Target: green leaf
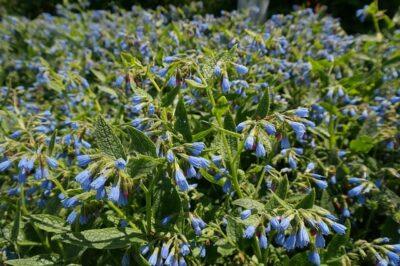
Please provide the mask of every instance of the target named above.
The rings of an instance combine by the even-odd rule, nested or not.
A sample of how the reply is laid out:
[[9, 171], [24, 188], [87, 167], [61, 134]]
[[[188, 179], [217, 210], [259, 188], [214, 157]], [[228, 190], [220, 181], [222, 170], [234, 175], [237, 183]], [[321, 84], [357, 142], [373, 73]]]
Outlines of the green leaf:
[[[20, 208], [19, 207], [15, 214], [14, 220], [11, 232], [11, 236], [10, 237], [11, 241], [15, 242], [17, 241], [20, 230], [21, 214]], [[17, 205], [20, 207], [20, 204]]]
[[94, 75], [101, 83], [105, 83], [106, 81], [106, 76], [102, 73], [99, 71], [92, 68], [92, 69], [89, 70], [94, 74]]
[[82, 247], [92, 248], [99, 249], [118, 249], [125, 248], [129, 246], [133, 243], [144, 243], [145, 241], [142, 236], [140, 231], [129, 228], [122, 229], [114, 228], [104, 228], [102, 229], [93, 229], [79, 232], [75, 233], [59, 234], [52, 237], [52, 240], [58, 240], [70, 244]]
[[367, 153], [374, 147], [375, 143], [375, 139], [370, 136], [364, 135], [357, 137], [357, 139], [351, 141], [350, 144], [350, 149], [355, 152], [358, 153]]
[[56, 265], [57, 260], [58, 258], [54, 256], [44, 255], [37, 255], [30, 258], [18, 259], [11, 260], [5, 261], [6, 266], [7, 265], [20, 266], [37, 266], [52, 265]]
[[226, 242], [220, 244], [222, 245], [218, 245], [217, 249], [218, 253], [222, 255], [223, 257], [225, 256], [229, 256], [233, 254], [233, 253], [237, 248], [232, 243], [226, 241]]
[[296, 205], [296, 209], [301, 209], [299, 208], [305, 209], [309, 209], [313, 207], [315, 199], [315, 189], [314, 189], [307, 195]]
[[124, 52], [121, 53], [121, 57], [122, 63], [123, 63], [125, 67], [132, 67], [141, 68], [143, 67], [140, 61], [140, 60], [130, 54], [131, 53]]
[[256, 111], [254, 115], [255, 118], [263, 118], [267, 115], [268, 115], [270, 108], [270, 91], [268, 86], [265, 91], [263, 96], [258, 104]]
[[226, 227], [227, 237], [233, 241], [234, 243], [238, 243], [242, 235], [242, 225], [238, 223], [237, 222], [235, 219], [229, 216], [227, 218], [227, 225]]
[[30, 216], [32, 220], [36, 227], [47, 232], [58, 233], [63, 233], [69, 230], [69, 229], [65, 224], [65, 220], [59, 217], [53, 215], [47, 214], [34, 214]]
[[337, 257], [340, 257], [340, 255], [343, 255], [343, 252], [340, 252], [341, 247], [345, 246], [348, 243], [350, 235], [351, 225], [349, 221], [348, 219], [346, 223], [347, 230], [346, 228], [346, 234], [342, 235], [337, 234], [333, 236], [333, 237], [329, 243], [326, 250], [327, 250], [325, 258], [326, 258], [326, 260]]
[[54, 131], [51, 137], [48, 150], [48, 155], [51, 156], [52, 156], [52, 155], [54, 148], [56, 138], [57, 134], [57, 129], [55, 130]]
[[280, 181], [275, 193], [276, 193], [276, 195], [280, 197], [280, 198], [284, 200], [286, 197], [288, 191], [289, 185], [288, 179], [285, 175]]
[[175, 116], [176, 120], [174, 125], [176, 130], [180, 133], [181, 133], [185, 140], [190, 142], [192, 141], [192, 137], [188, 118], [184, 102], [182, 97], [181, 97], [178, 102], [175, 112]]
[[135, 177], [142, 176], [152, 172], [156, 167], [165, 162], [166, 161], [162, 158], [156, 158], [144, 155], [138, 155], [140, 156], [130, 158], [128, 163], [128, 167], [131, 178]]
[[175, 87], [167, 93], [163, 95], [162, 100], [161, 98], [161, 103], [163, 107], [167, 107], [173, 103], [176, 96], [179, 92], [180, 90], [180, 86], [177, 86]]
[[122, 158], [126, 159], [123, 147], [119, 138], [115, 134], [110, 125], [106, 122], [102, 116], [99, 116], [95, 124], [94, 138], [99, 148], [102, 152], [111, 156], [117, 159]]
[[153, 212], [156, 221], [161, 221], [165, 216], [172, 215], [180, 213], [182, 209], [182, 205], [181, 200], [177, 191], [175, 187], [168, 178], [160, 177], [160, 182], [155, 185], [154, 193], [153, 208]]
[[[233, 118], [231, 114], [229, 113], [225, 116], [224, 121], [224, 128], [229, 131], [235, 132], [236, 130], [236, 126]], [[237, 147], [237, 140], [235, 137], [227, 135], [226, 137], [228, 142], [231, 149], [231, 151], [236, 151]]]
[[228, 101], [225, 96], [221, 96], [217, 101], [215, 106], [213, 109], [213, 114], [214, 114], [218, 117], [222, 117], [223, 115], [229, 111], [230, 105]]
[[202, 88], [202, 89], [207, 87], [207, 84], [205, 84], [199, 83], [193, 80], [189, 79], [185, 79], [185, 82], [190, 86], [196, 88]]
[[112, 96], [116, 98], [118, 98], [118, 96], [115, 90], [106, 86], [104, 86], [98, 85], [97, 88], [101, 91], [111, 95]]
[[157, 157], [156, 149], [155, 145], [147, 135], [133, 127], [129, 126], [127, 126], [126, 130], [129, 138], [130, 138], [130, 148], [142, 154], [148, 155], [150, 156]]
[[214, 128], [211, 127], [203, 131], [199, 132], [192, 136], [193, 140], [194, 141], [198, 141], [202, 140], [210, 134], [210, 133], [214, 131]]
[[308, 257], [306, 252], [302, 252], [295, 255], [291, 258], [290, 259], [288, 263], [288, 266], [291, 265], [305, 266], [310, 265], [310, 266], [313, 265], [309, 262]]
[[247, 198], [240, 198], [242, 199], [238, 199], [234, 201], [233, 200], [233, 204], [240, 206], [247, 209], [255, 209], [260, 211], [264, 210], [264, 204], [261, 203], [255, 200]]

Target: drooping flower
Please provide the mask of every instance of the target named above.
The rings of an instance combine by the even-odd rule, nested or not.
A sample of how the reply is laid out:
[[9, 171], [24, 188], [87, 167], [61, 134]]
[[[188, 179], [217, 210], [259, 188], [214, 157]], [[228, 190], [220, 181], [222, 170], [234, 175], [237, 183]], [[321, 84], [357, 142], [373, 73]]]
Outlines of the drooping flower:
[[247, 239], [248, 239], [252, 238], [255, 232], [256, 228], [256, 227], [252, 225], [248, 225], [250, 226], [247, 226], [243, 234], [243, 237]]
[[188, 163], [197, 168], [208, 168], [210, 165], [210, 161], [206, 159], [201, 157], [189, 156], [188, 159]]

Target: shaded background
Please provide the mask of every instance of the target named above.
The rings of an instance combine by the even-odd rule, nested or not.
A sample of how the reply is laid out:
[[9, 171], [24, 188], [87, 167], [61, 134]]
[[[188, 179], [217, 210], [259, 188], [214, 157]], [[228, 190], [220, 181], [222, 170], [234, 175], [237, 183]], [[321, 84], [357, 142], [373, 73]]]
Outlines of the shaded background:
[[[278, 13], [289, 13], [292, 9], [293, 5], [299, 5], [304, 7], [317, 8], [322, 5], [326, 5], [328, 9], [328, 13], [340, 19], [343, 28], [349, 33], [355, 33], [359, 32], [364, 33], [372, 30], [371, 22], [361, 23], [355, 16], [356, 10], [371, 2], [373, 0], [270, 0], [268, 12], [268, 16]], [[55, 13], [55, 6], [63, 2], [62, 0], [0, 0], [0, 14], [8, 13], [6, 14], [22, 15], [31, 18], [35, 17], [42, 12]], [[111, 1], [99, 0], [90, 0], [90, 9], [109, 9], [114, 5], [124, 8], [130, 9], [132, 5], [140, 5], [147, 8], [154, 8], [159, 5], [165, 6], [170, 4], [180, 6], [187, 3], [200, 1], [198, 0], [115, 0]], [[200, 0], [204, 5], [204, 9], [203, 13], [211, 13], [219, 16], [221, 10], [232, 10], [237, 8], [237, 0]], [[380, 9], [384, 9], [391, 18], [400, 6], [400, 0], [379, 0], [379, 5]]]

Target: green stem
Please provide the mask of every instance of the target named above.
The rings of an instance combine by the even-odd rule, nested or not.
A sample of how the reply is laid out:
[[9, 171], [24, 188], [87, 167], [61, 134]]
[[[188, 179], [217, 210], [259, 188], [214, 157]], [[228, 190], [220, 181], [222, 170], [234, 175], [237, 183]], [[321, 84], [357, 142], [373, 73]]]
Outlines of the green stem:
[[107, 205], [116, 212], [116, 214], [122, 218], [122, 219], [126, 220], [131, 227], [131, 228], [136, 229], [137, 229], [136, 225], [130, 221], [129, 221], [127, 217], [113, 202], [109, 201], [107, 201]]
[[147, 233], [150, 234], [152, 229], [151, 220], [152, 215], [151, 204], [151, 194], [147, 188], [142, 182], [140, 185], [140, 186], [142, 190], [143, 190], [145, 194], [146, 204], [146, 219], [147, 229]]
[[259, 244], [258, 239], [257, 237], [253, 237], [253, 246], [255, 250], [256, 256], [258, 259], [260, 263], [262, 261], [262, 257], [261, 250]]

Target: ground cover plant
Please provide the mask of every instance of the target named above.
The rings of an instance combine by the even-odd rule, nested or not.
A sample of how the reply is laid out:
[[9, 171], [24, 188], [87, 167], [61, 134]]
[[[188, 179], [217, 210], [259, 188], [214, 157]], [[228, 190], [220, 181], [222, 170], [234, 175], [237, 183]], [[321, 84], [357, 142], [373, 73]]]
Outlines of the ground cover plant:
[[263, 25], [254, 25], [246, 14], [222, 12], [221, 17], [195, 15], [199, 6], [150, 10], [133, 7], [131, 11], [85, 11], [77, 4], [58, 7], [57, 17], [45, 13], [33, 20], [7, 16], [0, 22], [0, 131], [0, 235], [1, 261], [7, 265], [230, 265], [398, 265], [400, 252], [399, 236], [400, 210], [399, 186], [400, 42], [399, 15], [389, 19], [375, 2], [354, 14], [362, 20], [369, 19], [375, 24], [376, 35], [348, 36], [333, 17], [307, 9], [300, 9], [287, 16], [275, 15]]

